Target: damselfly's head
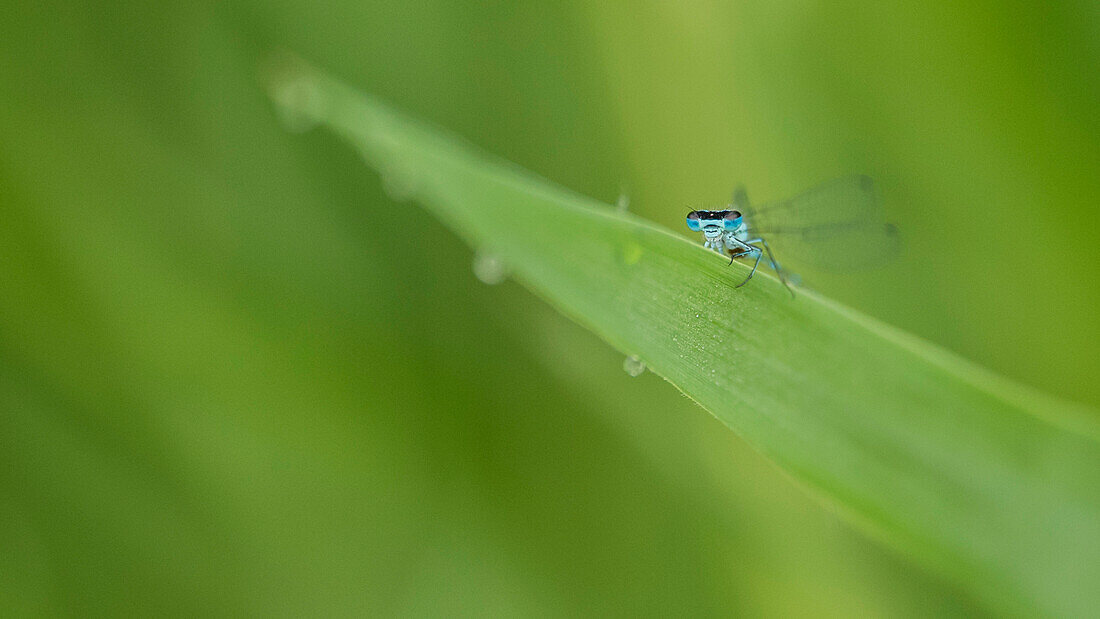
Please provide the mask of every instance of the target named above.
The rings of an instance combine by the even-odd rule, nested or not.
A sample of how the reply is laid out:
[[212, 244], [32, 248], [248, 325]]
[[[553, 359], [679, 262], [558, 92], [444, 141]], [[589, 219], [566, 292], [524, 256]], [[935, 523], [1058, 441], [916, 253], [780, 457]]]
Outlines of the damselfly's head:
[[686, 224], [691, 230], [704, 232], [707, 236], [715, 236], [723, 231], [736, 231], [742, 224], [742, 215], [740, 211], [727, 209], [711, 211], [701, 210], [692, 211], [687, 215]]

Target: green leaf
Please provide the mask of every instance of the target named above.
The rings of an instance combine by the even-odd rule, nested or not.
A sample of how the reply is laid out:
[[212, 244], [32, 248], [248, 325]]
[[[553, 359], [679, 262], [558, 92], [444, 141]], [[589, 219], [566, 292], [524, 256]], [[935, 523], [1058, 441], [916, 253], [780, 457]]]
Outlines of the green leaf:
[[551, 183], [509, 163], [483, 153], [444, 132], [407, 118], [377, 101], [301, 65], [290, 62], [272, 74], [269, 86], [280, 111], [294, 127], [324, 124], [352, 144], [381, 175], [392, 197], [418, 201], [479, 251], [502, 260], [520, 282], [627, 355], [634, 355], [872, 535], [949, 579], [990, 608], [999, 612], [1081, 615], [1100, 607], [1100, 433], [1092, 413], [1026, 390], [913, 337], [803, 290], [793, 300], [775, 279], [758, 274], [750, 286], [735, 288], [747, 272], [684, 238]]

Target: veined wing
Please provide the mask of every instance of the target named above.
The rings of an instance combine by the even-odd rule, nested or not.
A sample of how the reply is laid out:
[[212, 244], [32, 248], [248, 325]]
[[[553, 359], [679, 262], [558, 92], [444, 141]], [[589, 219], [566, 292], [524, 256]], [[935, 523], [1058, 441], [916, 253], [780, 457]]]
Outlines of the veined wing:
[[787, 200], [766, 204], [759, 207], [743, 207], [752, 234], [765, 238], [775, 251], [776, 258], [784, 267], [789, 263], [831, 270], [848, 270], [878, 265], [894, 257], [900, 249], [900, 239], [895, 227], [883, 221], [883, 217], [872, 180], [865, 176], [849, 176], [824, 183]]

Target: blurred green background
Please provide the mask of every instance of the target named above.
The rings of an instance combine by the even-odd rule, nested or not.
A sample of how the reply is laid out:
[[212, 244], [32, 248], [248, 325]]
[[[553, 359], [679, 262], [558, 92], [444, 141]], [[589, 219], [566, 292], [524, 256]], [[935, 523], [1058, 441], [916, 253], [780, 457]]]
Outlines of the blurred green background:
[[827, 178], [858, 172], [872, 175], [908, 246], [904, 258], [881, 270], [853, 275], [804, 274], [814, 288], [1028, 385], [1087, 406], [1100, 405], [1100, 208], [1100, 9], [1095, 2], [677, 2], [235, 2], [8, 2], [0, 26], [0, 603], [4, 615], [729, 614], [804, 616], [898, 616], [979, 612], [957, 584], [940, 581], [856, 531], [743, 444], [737, 436], [652, 374], [630, 379], [618, 354], [513, 283], [484, 287], [470, 272], [472, 252], [417, 206], [393, 203], [353, 151], [323, 131], [293, 136], [282, 129], [261, 87], [258, 70], [272, 51], [289, 50], [342, 79], [579, 192], [612, 202], [625, 187], [634, 212], [680, 231], [685, 210], [723, 203], [737, 181], [758, 201], [786, 197]]

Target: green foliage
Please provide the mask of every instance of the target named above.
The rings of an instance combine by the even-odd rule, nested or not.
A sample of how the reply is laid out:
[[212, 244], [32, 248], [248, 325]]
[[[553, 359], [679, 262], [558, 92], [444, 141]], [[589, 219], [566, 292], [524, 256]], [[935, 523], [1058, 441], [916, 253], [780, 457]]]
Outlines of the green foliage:
[[563, 189], [503, 161], [496, 160], [316, 73], [290, 62], [270, 78], [273, 97], [294, 127], [323, 122], [351, 143], [380, 174], [393, 197], [417, 199], [478, 250], [501, 259], [525, 285], [626, 354], [636, 356], [794, 476], [830, 500], [890, 544], [921, 559], [996, 610], [1013, 613], [1083, 614], [1100, 604], [1100, 565], [1100, 429], [1082, 412], [996, 378], [925, 343], [807, 292], [792, 301], [776, 280], [764, 277], [738, 290], [745, 266], [728, 268], [722, 258], [660, 228]]
[[[84, 2], [12, 0], [0, 22], [0, 612], [4, 616], [719, 616], [846, 617], [973, 616], [983, 611], [962, 560], [933, 571], [865, 535], [788, 473], [650, 371], [634, 379], [622, 371], [623, 355], [515, 283], [480, 286], [460, 238], [419, 205], [393, 203], [358, 154], [322, 132], [291, 136], [279, 123], [256, 72], [273, 50], [293, 49], [313, 64], [567, 187], [607, 202], [626, 190], [632, 214], [681, 234], [685, 210], [720, 205], [739, 182], [757, 203], [788, 197], [821, 181], [864, 172], [875, 179], [886, 215], [903, 232], [904, 252], [890, 266], [852, 276], [791, 267], [823, 294], [1046, 393], [1086, 404], [1081, 415], [1095, 420], [1100, 402], [1100, 237], [1099, 23], [1089, 2], [754, 0], [649, 3], [396, 0]], [[761, 276], [728, 304], [760, 300], [736, 331], [744, 339], [754, 322], [814, 301], [767, 298], [776, 282]], [[1065, 408], [994, 380], [1002, 398], [1057, 419]], [[736, 276], [687, 243], [669, 255], [700, 262], [688, 277]], [[1012, 586], [999, 608], [1030, 608]], [[1040, 466], [1029, 443], [1020, 447], [1020, 467]], [[742, 422], [779, 415], [747, 405]], [[600, 223], [601, 242], [617, 241], [616, 223]], [[1035, 557], [1040, 565], [1064, 548], [1054, 543]], [[747, 355], [734, 365], [756, 373]]]

